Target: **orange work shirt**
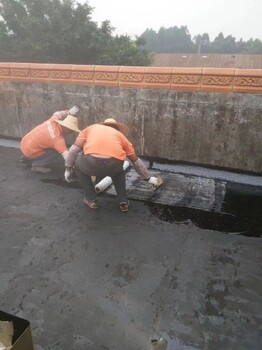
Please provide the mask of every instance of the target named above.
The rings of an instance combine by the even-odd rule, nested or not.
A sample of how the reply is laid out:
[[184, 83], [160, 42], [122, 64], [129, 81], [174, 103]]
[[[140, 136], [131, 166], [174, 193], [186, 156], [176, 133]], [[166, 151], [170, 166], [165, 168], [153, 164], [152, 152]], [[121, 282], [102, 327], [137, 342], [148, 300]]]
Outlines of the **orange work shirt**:
[[98, 154], [111, 157], [122, 160], [125, 160], [127, 156], [135, 154], [135, 151], [132, 144], [130, 142], [122, 133], [112, 127], [99, 124], [93, 124], [80, 132], [76, 140], [85, 140], [83, 151], [85, 155], [90, 154]]
[[68, 150], [65, 141], [64, 137], [62, 135], [62, 128], [56, 121], [59, 117], [54, 115], [49, 119], [36, 127], [23, 137], [21, 141], [20, 148], [22, 152], [26, 157], [31, 158], [37, 158], [44, 154], [44, 149], [55, 149], [57, 152], [62, 153]]

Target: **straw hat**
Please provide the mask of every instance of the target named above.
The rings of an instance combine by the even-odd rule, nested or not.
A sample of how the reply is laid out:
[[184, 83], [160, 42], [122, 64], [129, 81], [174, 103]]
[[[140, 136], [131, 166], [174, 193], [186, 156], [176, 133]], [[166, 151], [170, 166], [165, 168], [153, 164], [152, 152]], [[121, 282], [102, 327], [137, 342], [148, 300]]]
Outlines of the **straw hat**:
[[78, 132], [82, 131], [78, 128], [78, 119], [75, 117], [69, 114], [64, 120], [55, 120], [56, 122], [62, 126], [74, 131]]
[[115, 126], [120, 132], [126, 136], [128, 135], [129, 131], [129, 129], [127, 125], [117, 122], [116, 120], [112, 118], [107, 118], [109, 119], [105, 119], [103, 123], [102, 121], [100, 124], [110, 126]]

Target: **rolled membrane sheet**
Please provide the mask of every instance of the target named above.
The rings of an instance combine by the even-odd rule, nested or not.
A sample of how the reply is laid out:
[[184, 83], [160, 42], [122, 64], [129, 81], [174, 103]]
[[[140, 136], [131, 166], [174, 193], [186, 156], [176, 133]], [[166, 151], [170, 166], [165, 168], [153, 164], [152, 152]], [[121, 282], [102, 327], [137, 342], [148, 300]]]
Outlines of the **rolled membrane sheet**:
[[[102, 192], [106, 189], [112, 184], [112, 180], [111, 177], [107, 176], [106, 177], [102, 179], [99, 183], [95, 185], [95, 191], [98, 193]], [[123, 165], [123, 169], [126, 170], [130, 165], [129, 161], [125, 160]]]

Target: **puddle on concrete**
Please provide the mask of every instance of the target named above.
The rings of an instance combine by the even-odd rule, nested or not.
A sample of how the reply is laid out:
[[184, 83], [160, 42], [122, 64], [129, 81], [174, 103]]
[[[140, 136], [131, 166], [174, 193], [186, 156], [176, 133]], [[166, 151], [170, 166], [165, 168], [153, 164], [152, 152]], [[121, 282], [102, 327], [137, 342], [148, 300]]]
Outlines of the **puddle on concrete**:
[[182, 207], [167, 206], [160, 204], [146, 202], [146, 204], [153, 215], [164, 221], [180, 224], [188, 224], [193, 223], [200, 228], [218, 231], [230, 234], [242, 235], [252, 237], [262, 237], [262, 189], [251, 186], [244, 186], [242, 185], [229, 183], [227, 185], [225, 197], [222, 205], [221, 212], [207, 211], [203, 211], [195, 209]]

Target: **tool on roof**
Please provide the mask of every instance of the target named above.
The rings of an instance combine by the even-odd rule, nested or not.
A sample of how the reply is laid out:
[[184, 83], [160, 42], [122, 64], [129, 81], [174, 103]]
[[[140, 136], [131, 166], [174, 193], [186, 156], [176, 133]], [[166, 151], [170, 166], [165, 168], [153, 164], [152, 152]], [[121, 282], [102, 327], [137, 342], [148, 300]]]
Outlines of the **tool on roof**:
[[[95, 185], [95, 191], [98, 193], [102, 192], [108, 188], [113, 182], [111, 177], [107, 176], [100, 181], [100, 182]], [[123, 165], [123, 169], [126, 170], [130, 165], [129, 161], [125, 160]]]
[[161, 177], [159, 176], [155, 179], [157, 179], [157, 183], [152, 186], [153, 191], [156, 191], [159, 187], [163, 185], [163, 181]]

